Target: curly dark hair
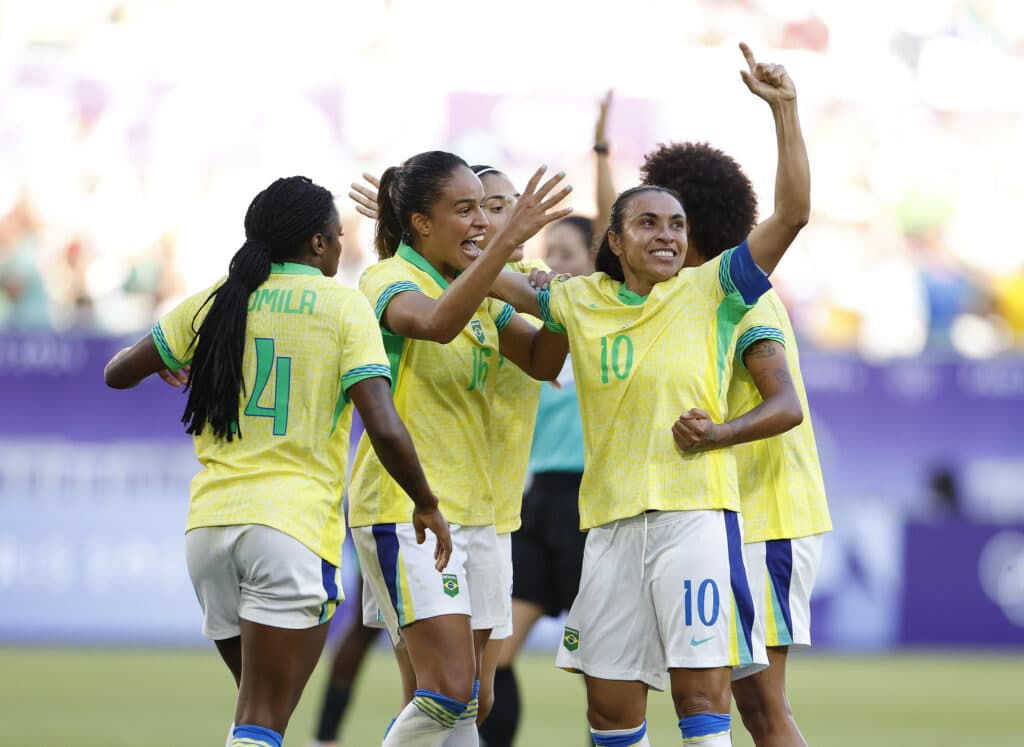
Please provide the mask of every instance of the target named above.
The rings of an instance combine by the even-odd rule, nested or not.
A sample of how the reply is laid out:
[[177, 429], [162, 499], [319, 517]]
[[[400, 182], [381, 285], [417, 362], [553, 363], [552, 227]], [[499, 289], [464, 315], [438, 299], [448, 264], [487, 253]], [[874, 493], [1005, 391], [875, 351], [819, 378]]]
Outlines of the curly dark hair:
[[757, 223], [757, 199], [750, 181], [736, 161], [724, 152], [705, 143], [684, 143], [660, 144], [656, 150], [646, 155], [641, 171], [642, 184], [666, 187], [679, 194], [689, 222], [689, 244], [706, 259], [714, 258], [726, 250], [741, 244]]

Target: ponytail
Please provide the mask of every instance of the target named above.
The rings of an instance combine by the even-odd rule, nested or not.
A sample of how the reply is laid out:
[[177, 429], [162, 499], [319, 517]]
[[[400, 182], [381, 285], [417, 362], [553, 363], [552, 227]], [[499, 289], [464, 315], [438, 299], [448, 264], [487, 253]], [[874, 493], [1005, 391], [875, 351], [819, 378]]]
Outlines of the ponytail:
[[[308, 179], [296, 176], [277, 180], [254, 198], [245, 217], [246, 240], [230, 261], [227, 279], [205, 301], [193, 319], [193, 353], [187, 387], [189, 394], [182, 420], [189, 434], [200, 435], [208, 424], [215, 438], [231, 441], [235, 435], [243, 436], [238, 421], [240, 395], [244, 388], [242, 365], [246, 338], [246, 324], [250, 295], [269, 278], [272, 263], [300, 257], [304, 245], [317, 233], [322, 233], [336, 212], [331, 193]], [[195, 320], [209, 303], [209, 311], [196, 331]]]
[[411, 216], [416, 213], [428, 214], [431, 208], [440, 198], [449, 178], [458, 167], [468, 167], [465, 161], [456, 155], [442, 151], [430, 151], [418, 154], [408, 159], [399, 167], [390, 167], [382, 174], [378, 194], [378, 215], [375, 239], [375, 248], [380, 259], [386, 259], [394, 255], [401, 241], [414, 245], [415, 238], [411, 223]]
[[396, 185], [401, 180], [401, 169], [397, 167], [390, 167], [385, 170], [380, 179], [378, 194], [378, 214], [375, 238], [375, 246], [379, 259], [385, 259], [394, 255], [403, 237], [403, 229], [399, 212], [394, 197]]

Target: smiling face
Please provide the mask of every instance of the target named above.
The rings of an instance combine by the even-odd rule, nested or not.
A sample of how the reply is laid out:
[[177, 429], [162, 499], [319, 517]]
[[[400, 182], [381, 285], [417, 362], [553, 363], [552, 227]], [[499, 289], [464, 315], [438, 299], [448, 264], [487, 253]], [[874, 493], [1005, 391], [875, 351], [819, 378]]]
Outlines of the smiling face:
[[[482, 203], [482, 209], [489, 223], [482, 248], [486, 249], [492, 239], [507, 223], [519, 194], [508, 177], [500, 173], [492, 171], [485, 174], [480, 178], [484, 191], [484, 197]], [[519, 262], [524, 256], [524, 245], [520, 245], [510, 254], [509, 262]]]
[[419, 239], [417, 249], [435, 268], [445, 275], [466, 269], [480, 253], [478, 243], [484, 240], [488, 222], [481, 207], [481, 202], [484, 196], [481, 182], [468, 167], [458, 166], [449, 177], [439, 197], [430, 207], [428, 214], [414, 213], [411, 220]]
[[611, 233], [609, 239], [610, 248], [620, 259], [627, 288], [640, 295], [647, 295], [654, 285], [674, 277], [683, 265], [687, 248], [687, 227], [685, 214], [678, 200], [670, 194], [660, 191], [644, 191], [632, 198], [624, 211], [621, 234]]

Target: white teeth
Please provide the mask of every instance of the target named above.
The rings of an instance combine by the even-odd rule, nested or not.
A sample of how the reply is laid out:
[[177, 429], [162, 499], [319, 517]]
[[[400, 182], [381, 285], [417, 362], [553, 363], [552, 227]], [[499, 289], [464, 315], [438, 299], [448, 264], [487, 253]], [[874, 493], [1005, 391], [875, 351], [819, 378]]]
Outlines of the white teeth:
[[655, 250], [652, 254], [659, 257], [675, 257], [675, 252], [668, 250]]

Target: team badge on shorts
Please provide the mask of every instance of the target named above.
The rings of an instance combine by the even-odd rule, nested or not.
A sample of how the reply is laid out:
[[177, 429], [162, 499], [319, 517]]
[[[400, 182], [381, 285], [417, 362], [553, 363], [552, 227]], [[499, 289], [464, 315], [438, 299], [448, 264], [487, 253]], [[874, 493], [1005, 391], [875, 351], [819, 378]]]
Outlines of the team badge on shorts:
[[575, 651], [578, 649], [580, 640], [580, 635], [579, 631], [568, 627], [564, 628], [563, 645], [569, 651]]
[[485, 341], [485, 337], [481, 322], [478, 320], [471, 320], [471, 327], [476, 337], [482, 345]]
[[457, 576], [452, 574], [442, 574], [442, 582], [444, 591], [448, 596], [453, 597], [457, 596], [459, 593], [459, 585]]

